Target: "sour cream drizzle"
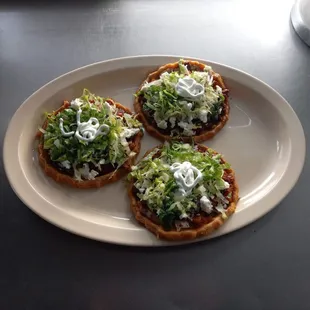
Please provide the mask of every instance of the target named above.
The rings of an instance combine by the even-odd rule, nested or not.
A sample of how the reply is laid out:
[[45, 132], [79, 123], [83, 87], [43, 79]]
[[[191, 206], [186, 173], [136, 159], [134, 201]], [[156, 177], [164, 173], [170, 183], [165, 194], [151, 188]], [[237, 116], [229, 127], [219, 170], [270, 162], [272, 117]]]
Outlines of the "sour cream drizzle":
[[201, 97], [204, 93], [204, 86], [201, 84], [197, 82], [192, 78], [188, 76], [187, 76], [183, 78], [180, 78], [175, 86], [175, 89], [178, 95], [182, 97], [194, 100], [200, 99]]
[[75, 137], [81, 141], [90, 142], [92, 142], [97, 136], [102, 135], [107, 135], [109, 132], [110, 128], [107, 124], [103, 124], [99, 127], [99, 122], [97, 118], [93, 117], [92, 117], [86, 122], [81, 122], [80, 119], [82, 111], [79, 106], [76, 117], [76, 120], [77, 128], [75, 132], [74, 131], [66, 132], [64, 129], [63, 123], [63, 119], [61, 117], [60, 120], [59, 127], [61, 132], [64, 137], [70, 137], [74, 135], [75, 135]]
[[171, 165], [170, 170], [174, 173], [174, 177], [178, 186], [179, 186], [179, 193], [181, 197], [185, 197], [189, 195], [194, 187], [197, 185], [202, 178], [202, 174], [201, 171], [194, 166], [189, 162], [186, 161], [182, 163], [175, 163]]

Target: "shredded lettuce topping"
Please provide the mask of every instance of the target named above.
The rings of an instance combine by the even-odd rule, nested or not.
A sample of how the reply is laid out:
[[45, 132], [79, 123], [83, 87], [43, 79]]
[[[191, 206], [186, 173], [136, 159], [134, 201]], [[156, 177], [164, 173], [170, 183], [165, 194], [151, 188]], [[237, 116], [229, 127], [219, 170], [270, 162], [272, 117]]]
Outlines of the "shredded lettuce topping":
[[[139, 162], [136, 166], [132, 167], [132, 171], [127, 178], [134, 181], [134, 186], [137, 190], [137, 196], [147, 207], [151, 211], [157, 215], [161, 223], [165, 228], [170, 229], [177, 221], [184, 220], [191, 221], [194, 216], [203, 211], [209, 214], [213, 212], [220, 213], [225, 217], [225, 210], [229, 204], [229, 197], [224, 196], [224, 191], [231, 185], [223, 179], [224, 169], [230, 169], [230, 165], [221, 161], [221, 155], [216, 153], [210, 149], [204, 153], [199, 152], [194, 145], [175, 142], [170, 144], [166, 143], [161, 149], [157, 148]], [[188, 161], [201, 172], [202, 177], [192, 190], [190, 194], [184, 197], [178, 196], [179, 188], [171, 168], [176, 163], [183, 163]]]
[[[45, 130], [41, 129], [43, 136], [44, 149], [48, 151], [51, 160], [57, 164], [62, 169], [68, 170], [73, 169], [75, 178], [80, 180], [85, 179], [93, 179], [101, 172], [101, 165], [110, 164], [117, 169], [131, 156], [135, 155], [130, 149], [128, 140], [137, 134], [142, 128], [142, 124], [133, 116], [118, 108], [114, 105], [110, 105], [105, 98], [100, 97], [90, 93], [87, 89], [84, 89], [82, 96], [72, 101], [70, 106], [56, 115], [53, 113], [46, 113], [48, 124]], [[78, 139], [76, 135], [67, 136], [63, 133], [74, 132], [77, 130], [77, 116], [78, 110], [81, 110], [80, 119], [81, 122], [88, 122], [91, 118], [96, 118], [101, 126], [108, 128], [107, 133], [98, 135], [91, 141], [85, 141]]]
[[[189, 71], [185, 62], [181, 59], [179, 62], [179, 70], [170, 73], [166, 72], [162, 73], [159, 79], [143, 85], [141, 89], [136, 95], [138, 96], [143, 95], [144, 100], [143, 105], [144, 112], [154, 119], [159, 129], [168, 130], [171, 132], [171, 136], [178, 136], [180, 135], [191, 136], [195, 135], [196, 130], [205, 126], [211, 122], [217, 121], [222, 111], [222, 106], [225, 100], [221, 87], [217, 86], [213, 87], [213, 78], [210, 67], [206, 65], [204, 71]], [[177, 91], [177, 85], [180, 79], [191, 78], [204, 87], [203, 95], [196, 99], [182, 97]]]

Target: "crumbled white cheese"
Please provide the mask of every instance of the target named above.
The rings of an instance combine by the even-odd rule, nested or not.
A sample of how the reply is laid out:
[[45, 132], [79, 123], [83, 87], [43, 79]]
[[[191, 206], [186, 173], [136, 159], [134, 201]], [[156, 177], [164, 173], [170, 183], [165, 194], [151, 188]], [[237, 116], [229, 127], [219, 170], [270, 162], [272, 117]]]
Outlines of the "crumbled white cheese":
[[224, 181], [224, 188], [227, 189], [231, 186], [230, 185], [228, 182]]
[[176, 220], [175, 222], [175, 226], [177, 231], [181, 231], [182, 229], [186, 229], [190, 227], [190, 225], [188, 221], [178, 220], [180, 221]]
[[178, 122], [178, 126], [184, 129], [187, 128], [191, 127], [190, 126], [190, 124], [183, 121], [179, 121], [181, 122]]
[[220, 86], [216, 85], [216, 91], [218, 94], [222, 94], [222, 88]]
[[[228, 189], [230, 186], [231, 185], [227, 182], [223, 180], [219, 180], [221, 181], [216, 182], [215, 187], [219, 190], [221, 191], [222, 190]], [[221, 195], [220, 199], [221, 198], [223, 200], [227, 199], [223, 196], [223, 195], [219, 193], [218, 195]]]
[[90, 180], [94, 180], [97, 175], [99, 174], [97, 171], [93, 170], [90, 171], [89, 166], [87, 163], [85, 163], [82, 168], [76, 168], [76, 165], [73, 165], [75, 178], [80, 181], [82, 181], [82, 177], [85, 179]]
[[194, 135], [194, 131], [192, 130], [194, 125], [195, 124], [189, 123], [187, 123], [183, 121], [179, 121], [181, 122], [178, 122], [178, 126], [181, 128], [183, 128], [184, 132], [183, 130], [184, 135], [189, 136], [190, 136]]
[[186, 219], [190, 216], [186, 215], [188, 214], [184, 212], [185, 213], [182, 213], [179, 217], [179, 219], [183, 220], [181, 219]]
[[157, 124], [162, 121], [162, 118], [159, 112], [157, 111], [155, 111], [154, 115], [154, 119]]
[[157, 122], [157, 126], [162, 129], [167, 129], [167, 121], [163, 120], [161, 120], [158, 124]]
[[202, 210], [203, 211], [207, 213], [208, 214], [210, 214], [212, 212], [213, 206], [211, 202], [208, 198], [209, 197], [203, 196], [202, 196], [200, 200], [200, 206]]
[[138, 128], [124, 128], [124, 129], [120, 134], [120, 142], [122, 146], [123, 146], [125, 150], [128, 155], [131, 153], [131, 150], [130, 150], [128, 141], [125, 139], [130, 138], [139, 132], [141, 130]]
[[67, 160], [60, 162], [60, 164], [63, 168], [68, 169], [72, 168], [71, 167], [71, 163]]
[[95, 178], [98, 174], [99, 173], [94, 170], [91, 170], [90, 172], [89, 166], [86, 162], [81, 169], [80, 167], [79, 170], [82, 176], [86, 179], [91, 180], [95, 179]]
[[100, 161], [96, 163], [97, 162], [92, 161], [95, 166], [97, 167], [100, 172], [101, 170], [101, 164], [102, 166], [105, 162], [105, 159], [101, 159]]
[[193, 136], [195, 133], [193, 130], [186, 128], [185, 128], [183, 132], [185, 136]]
[[139, 132], [141, 130], [138, 128], [125, 128], [121, 134], [120, 135], [126, 138], [130, 138]]
[[77, 98], [71, 101], [71, 107], [76, 110], [79, 110], [80, 106], [84, 104], [84, 103], [81, 99]]
[[[145, 192], [145, 188], [141, 187], [139, 188], [137, 187], [140, 193], [144, 193]], [[136, 186], [136, 185], [135, 184], [135, 186]]]
[[100, 165], [106, 164], [105, 163], [106, 160], [105, 159], [101, 159], [98, 163]]
[[182, 106], [184, 106], [185, 110], [190, 111], [191, 111], [193, 104], [190, 102], [185, 101], [181, 101], [178, 103]]
[[89, 179], [91, 180], [95, 179], [95, 178], [99, 173], [97, 171], [93, 170], [91, 170], [89, 175]]
[[176, 121], [176, 117], [170, 117], [169, 121], [171, 125], [171, 128], [174, 128], [175, 126]]
[[200, 110], [199, 113], [199, 118], [203, 123], [207, 123], [208, 119], [208, 111], [204, 109], [202, 110]]

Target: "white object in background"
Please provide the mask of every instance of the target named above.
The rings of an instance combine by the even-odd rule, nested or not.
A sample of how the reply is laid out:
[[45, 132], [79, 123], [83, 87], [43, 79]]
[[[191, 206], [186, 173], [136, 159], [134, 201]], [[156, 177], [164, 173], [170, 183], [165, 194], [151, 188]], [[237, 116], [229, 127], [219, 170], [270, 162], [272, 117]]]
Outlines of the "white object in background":
[[298, 35], [306, 44], [310, 46], [310, 0], [297, 0], [294, 5], [291, 12], [291, 18], [292, 24], [295, 30]]

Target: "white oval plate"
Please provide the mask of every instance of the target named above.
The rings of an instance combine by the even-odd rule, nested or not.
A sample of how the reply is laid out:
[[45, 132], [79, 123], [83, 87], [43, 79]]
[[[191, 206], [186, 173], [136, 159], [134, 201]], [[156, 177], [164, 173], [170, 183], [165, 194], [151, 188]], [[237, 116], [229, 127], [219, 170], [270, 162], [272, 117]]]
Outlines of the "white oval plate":
[[[65, 99], [69, 100], [80, 96], [84, 87], [99, 95], [110, 96], [132, 109], [133, 94], [149, 72], [161, 65], [180, 59], [176, 56], [140, 56], [110, 60], [93, 64], [70, 72], [52, 81], [30, 96], [17, 111], [9, 124], [4, 143], [4, 165], [10, 183], [15, 192], [26, 205], [43, 218], [59, 227], [74, 233], [97, 240], [128, 245], [153, 246], [178, 244], [161, 241], [138, 224], [131, 214], [126, 193], [124, 182], [120, 181], [100, 189], [82, 190], [74, 189], [58, 184], [43, 174], [37, 160], [34, 139], [37, 129], [43, 123], [43, 113], [58, 108]], [[221, 153], [235, 170], [241, 198], [237, 206], [236, 213], [210, 238], [231, 232], [257, 219], [272, 209], [285, 197], [295, 184], [301, 172], [305, 156], [305, 139], [302, 127], [296, 115], [288, 103], [273, 89], [261, 81], [243, 72], [220, 64], [198, 59], [209, 64], [224, 77], [230, 91], [231, 101], [230, 119], [222, 131], [206, 144]], [[146, 134], [142, 142], [141, 156], [148, 149], [153, 147], [159, 143]]]

